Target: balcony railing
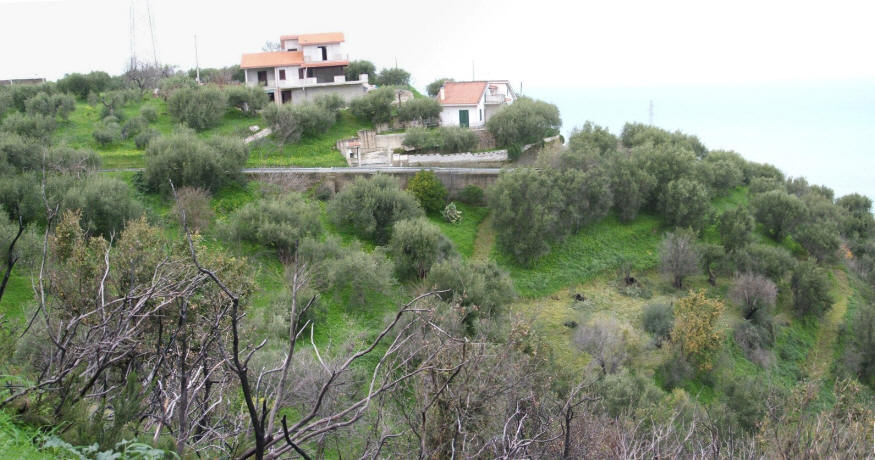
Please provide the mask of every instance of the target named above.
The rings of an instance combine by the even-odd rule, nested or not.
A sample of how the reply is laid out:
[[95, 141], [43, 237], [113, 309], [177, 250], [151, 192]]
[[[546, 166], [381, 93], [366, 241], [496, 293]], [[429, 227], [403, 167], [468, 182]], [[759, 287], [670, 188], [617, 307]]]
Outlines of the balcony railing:
[[502, 104], [506, 102], [506, 96], [503, 94], [499, 94], [491, 95], [487, 94], [485, 97], [485, 103], [488, 104]]

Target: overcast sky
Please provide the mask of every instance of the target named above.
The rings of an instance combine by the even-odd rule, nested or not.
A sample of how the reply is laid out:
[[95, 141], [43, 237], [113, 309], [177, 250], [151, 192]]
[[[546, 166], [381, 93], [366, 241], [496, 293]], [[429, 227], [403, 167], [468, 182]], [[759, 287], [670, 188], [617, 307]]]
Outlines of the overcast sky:
[[[712, 1], [509, 1], [442, 0], [438, 1], [207, 1], [151, 0], [150, 6], [158, 60], [185, 68], [195, 67], [194, 35], [198, 35], [200, 64], [203, 68], [239, 63], [240, 53], [259, 51], [265, 40], [276, 40], [280, 34], [332, 31], [344, 31], [349, 59], [369, 59], [380, 68], [397, 65], [413, 73], [414, 84], [421, 88], [436, 77], [447, 76], [462, 79], [477, 78], [503, 78], [528, 87], [561, 86], [623, 86], [735, 84], [804, 79], [819, 80], [875, 77], [875, 26], [875, 2], [820, 1], [816, 2]], [[67, 73], [99, 69], [118, 75], [129, 60], [131, 37], [130, 2], [126, 0], [0, 1], [0, 78], [43, 76], [53, 80]], [[153, 58], [146, 0], [136, 0], [136, 47], [139, 58]]]

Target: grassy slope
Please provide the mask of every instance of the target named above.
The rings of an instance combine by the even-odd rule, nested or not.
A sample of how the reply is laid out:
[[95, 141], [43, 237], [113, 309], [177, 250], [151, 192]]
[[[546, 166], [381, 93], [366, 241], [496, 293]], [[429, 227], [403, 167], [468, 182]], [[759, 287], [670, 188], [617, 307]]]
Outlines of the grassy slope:
[[[346, 166], [346, 161], [334, 147], [337, 140], [354, 136], [358, 130], [370, 128], [370, 124], [359, 121], [346, 112], [342, 112], [341, 120], [324, 134], [316, 137], [306, 138], [297, 143], [282, 146], [270, 139], [260, 142], [252, 147], [247, 167], [278, 166], [301, 166], [306, 167], [325, 166]], [[78, 148], [95, 150], [101, 156], [104, 169], [144, 167], [143, 151], [137, 149], [131, 138], [105, 147], [97, 144], [91, 134], [102, 119], [100, 108], [79, 102], [67, 121], [61, 123], [55, 135], [56, 141]], [[264, 120], [257, 116], [251, 117], [232, 109], [225, 114], [220, 124], [214, 128], [198, 133], [204, 138], [216, 135], [225, 135], [243, 138], [252, 133], [247, 129], [253, 125], [264, 126]], [[166, 111], [166, 105], [162, 99], [149, 98], [127, 105], [122, 111], [125, 120], [138, 115], [143, 106], [150, 105], [156, 108], [158, 119], [149, 125], [164, 134], [172, 133], [176, 125]]]
[[488, 208], [476, 206], [472, 206], [457, 202], [456, 206], [462, 213], [462, 221], [455, 224], [447, 222], [440, 214], [433, 214], [429, 216], [429, 219], [438, 226], [441, 230], [453, 243], [457, 251], [466, 258], [470, 258], [474, 252], [478, 229], [480, 225], [486, 217], [489, 212]]

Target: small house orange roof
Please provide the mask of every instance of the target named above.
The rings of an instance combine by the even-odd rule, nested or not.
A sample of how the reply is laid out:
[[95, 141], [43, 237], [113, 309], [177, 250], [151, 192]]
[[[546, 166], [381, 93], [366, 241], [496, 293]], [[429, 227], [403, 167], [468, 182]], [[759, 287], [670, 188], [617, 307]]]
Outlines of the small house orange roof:
[[337, 43], [341, 43], [345, 41], [343, 32], [332, 32], [330, 33], [298, 34], [292, 35], [283, 35], [280, 37], [280, 41], [291, 40], [295, 40], [297, 39], [300, 45], [328, 44]]
[[487, 81], [457, 82], [446, 81], [443, 87], [443, 94], [438, 96], [438, 102], [443, 105], [476, 105], [482, 96], [486, 88]]
[[258, 68], [301, 65], [304, 61], [302, 51], [278, 51], [276, 52], [247, 53], [242, 55], [241, 63], [240, 67], [244, 69], [249, 68]]

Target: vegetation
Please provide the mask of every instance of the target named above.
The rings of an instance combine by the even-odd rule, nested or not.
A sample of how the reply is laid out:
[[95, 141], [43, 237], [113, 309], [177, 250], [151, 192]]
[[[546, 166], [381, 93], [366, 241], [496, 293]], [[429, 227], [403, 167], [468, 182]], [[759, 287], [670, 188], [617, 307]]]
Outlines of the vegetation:
[[217, 87], [206, 86], [198, 88], [184, 88], [173, 92], [167, 100], [168, 113], [178, 122], [183, 123], [189, 127], [198, 131], [202, 131], [217, 126], [226, 110], [228, 102], [228, 95]]
[[439, 228], [423, 217], [412, 219], [399, 220], [394, 224], [389, 248], [395, 262], [396, 271], [400, 279], [424, 279], [428, 274], [432, 266], [437, 262], [453, 255], [452, 243], [442, 234]]
[[410, 73], [402, 69], [396, 67], [394, 68], [385, 68], [381, 70], [374, 80], [374, 84], [385, 87], [388, 86], [398, 86], [405, 87], [409, 85], [411, 76]]
[[186, 131], [180, 131], [171, 135], [150, 141], [146, 150], [146, 166], [143, 176], [144, 183], [151, 190], [169, 194], [171, 183], [176, 187], [192, 186], [215, 191], [228, 184], [241, 180], [241, 170], [248, 156], [248, 148], [240, 141], [228, 138], [214, 137], [205, 141]]
[[392, 228], [397, 221], [422, 216], [422, 210], [413, 195], [401, 189], [398, 180], [392, 177], [378, 174], [369, 179], [359, 177], [350, 185], [337, 194], [329, 206], [329, 214], [336, 225], [351, 229], [357, 235], [380, 244], [386, 244], [390, 239]]
[[448, 193], [447, 189], [432, 171], [423, 170], [416, 173], [408, 182], [407, 189], [419, 202], [423, 210], [429, 213], [437, 212], [443, 209], [447, 201]]
[[487, 128], [494, 137], [497, 143], [502, 146], [521, 145], [539, 142], [544, 138], [557, 133], [561, 123], [559, 112], [555, 105], [521, 96], [512, 104], [504, 108], [490, 118], [487, 122]]
[[475, 149], [479, 143], [479, 139], [476, 133], [467, 128], [457, 127], [441, 127], [433, 129], [414, 127], [407, 130], [403, 141], [403, 145], [423, 152], [437, 152], [448, 153], [469, 152]]
[[384, 123], [390, 121], [393, 114], [393, 110], [392, 103], [395, 99], [395, 90], [391, 87], [384, 87], [368, 92], [366, 95], [354, 100], [350, 104], [350, 110], [353, 115], [361, 120], [365, 120], [374, 123]]
[[435, 97], [438, 95], [441, 88], [446, 82], [451, 81], [455, 81], [450, 78], [440, 78], [428, 84], [426, 88], [427, 95], [431, 97]]
[[376, 68], [372, 62], [364, 60], [357, 60], [355, 61], [351, 61], [345, 69], [345, 74], [347, 81], [354, 81], [358, 80], [359, 76], [364, 74], [368, 74], [368, 84], [375, 84]]

